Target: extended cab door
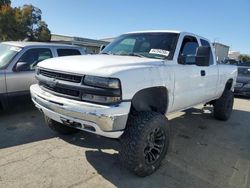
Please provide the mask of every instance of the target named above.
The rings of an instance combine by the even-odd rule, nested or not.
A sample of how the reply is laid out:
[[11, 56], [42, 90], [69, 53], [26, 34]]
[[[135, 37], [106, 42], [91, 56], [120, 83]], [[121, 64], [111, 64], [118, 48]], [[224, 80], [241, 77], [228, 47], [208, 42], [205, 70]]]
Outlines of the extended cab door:
[[[35, 74], [35, 68], [37, 64], [43, 60], [54, 57], [53, 56], [50, 48], [42, 48], [38, 47], [40, 48], [34, 48], [28, 49], [25, 51], [23, 53], [16, 63], [12, 68], [12, 70], [9, 70], [6, 74], [6, 79], [7, 91], [9, 95], [14, 94], [24, 94], [29, 93], [29, 88], [31, 85], [36, 83]], [[17, 70], [17, 67], [18, 63], [24, 63], [28, 65], [27, 67], [26, 67], [22, 70]]]
[[205, 74], [202, 78], [204, 82], [205, 86], [203, 96], [204, 96], [203, 101], [206, 102], [207, 102], [215, 98], [217, 94], [217, 89], [219, 78], [219, 73], [218, 66], [216, 63], [215, 57], [213, 52], [212, 49], [213, 49], [210, 43], [205, 39], [200, 39], [200, 42], [201, 46], [207, 46], [211, 48], [210, 57], [210, 61], [209, 66], [202, 67], [202, 71], [203, 70]]
[[[196, 51], [199, 46], [198, 39], [194, 36], [190, 35], [186, 35], [178, 40], [182, 42], [177, 47], [178, 53], [177, 64], [174, 70], [175, 74], [175, 80], [174, 99], [174, 103], [171, 111], [175, 111], [188, 108], [195, 105], [203, 102], [206, 97], [204, 95], [206, 88], [206, 81], [204, 78], [204, 67], [200, 67], [196, 65], [193, 57], [196, 55]], [[190, 61], [184, 63], [182, 60], [187, 57], [190, 57]]]

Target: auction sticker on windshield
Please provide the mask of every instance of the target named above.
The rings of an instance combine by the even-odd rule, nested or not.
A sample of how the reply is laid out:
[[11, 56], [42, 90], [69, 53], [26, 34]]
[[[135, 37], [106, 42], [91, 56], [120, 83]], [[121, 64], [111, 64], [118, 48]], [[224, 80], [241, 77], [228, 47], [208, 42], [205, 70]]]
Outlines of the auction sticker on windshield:
[[152, 54], [156, 54], [166, 56], [168, 56], [170, 52], [166, 50], [160, 49], [151, 49], [149, 53]]

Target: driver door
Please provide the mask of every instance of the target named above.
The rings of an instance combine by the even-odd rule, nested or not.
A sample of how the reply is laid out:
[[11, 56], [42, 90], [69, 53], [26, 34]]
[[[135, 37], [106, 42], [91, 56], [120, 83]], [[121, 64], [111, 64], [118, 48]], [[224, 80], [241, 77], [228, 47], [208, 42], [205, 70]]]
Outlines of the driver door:
[[[6, 79], [7, 91], [9, 94], [14, 93], [24, 94], [29, 93], [29, 88], [31, 85], [36, 83], [35, 74], [35, 68], [37, 64], [43, 60], [53, 57], [51, 49], [47, 48], [32, 48], [34, 49], [29, 49], [25, 51], [21, 57], [19, 59], [16, 64], [11, 71], [6, 73]], [[24, 70], [16, 70], [16, 66], [18, 62], [27, 63], [29, 68]]]
[[[203, 67], [200, 67], [195, 64], [195, 60], [194, 56], [196, 55], [196, 51], [199, 46], [198, 39], [194, 36], [190, 36], [188, 35], [183, 37], [182, 43], [180, 47], [177, 66], [175, 69], [175, 80], [174, 101], [173, 110], [171, 111], [175, 111], [185, 109], [203, 102], [205, 85], [205, 82], [203, 78]], [[184, 63], [180, 60], [183, 58], [190, 59], [190, 60]]]

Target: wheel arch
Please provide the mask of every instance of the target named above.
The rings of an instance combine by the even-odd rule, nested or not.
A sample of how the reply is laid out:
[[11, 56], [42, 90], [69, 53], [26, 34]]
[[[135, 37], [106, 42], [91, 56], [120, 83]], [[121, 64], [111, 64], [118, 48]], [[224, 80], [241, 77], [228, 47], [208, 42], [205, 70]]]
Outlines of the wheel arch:
[[132, 109], [136, 110], [137, 111], [152, 111], [157, 112], [163, 114], [165, 114], [167, 110], [169, 102], [168, 91], [166, 87], [162, 86], [156, 86], [158, 87], [153, 87], [145, 88], [139, 91], [133, 96], [132, 101]]
[[227, 80], [224, 90], [232, 90], [233, 88], [233, 78], [231, 78]]

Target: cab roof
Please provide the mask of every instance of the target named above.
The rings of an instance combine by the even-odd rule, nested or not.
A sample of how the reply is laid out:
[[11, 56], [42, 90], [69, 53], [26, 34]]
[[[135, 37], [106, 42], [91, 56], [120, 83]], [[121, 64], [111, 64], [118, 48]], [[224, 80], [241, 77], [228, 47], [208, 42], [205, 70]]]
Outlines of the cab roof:
[[129, 32], [125, 34], [132, 34], [147, 33], [174, 33], [182, 35], [192, 35], [202, 39], [204, 39], [210, 41], [206, 38], [193, 33], [189, 32], [174, 30], [147, 30], [143, 31], [139, 31]]
[[181, 33], [181, 31], [173, 30], [146, 30], [144, 31], [139, 31], [129, 32], [126, 34], [131, 34], [136, 33], [134, 34], [139, 33], [177, 33], [177, 34]]

